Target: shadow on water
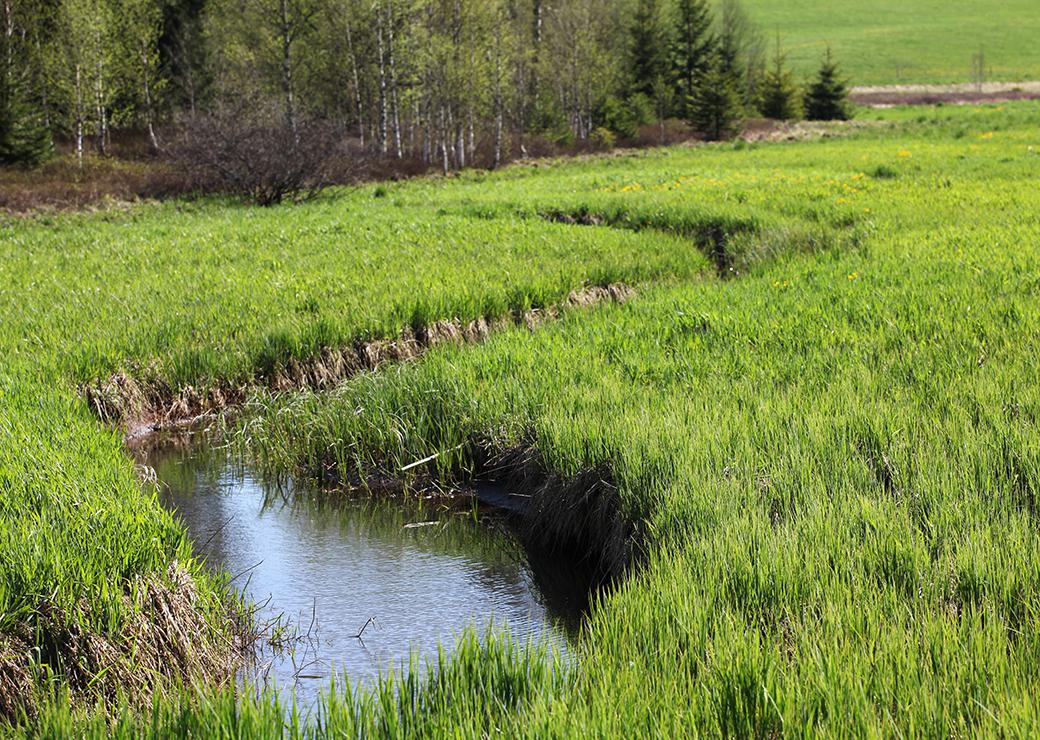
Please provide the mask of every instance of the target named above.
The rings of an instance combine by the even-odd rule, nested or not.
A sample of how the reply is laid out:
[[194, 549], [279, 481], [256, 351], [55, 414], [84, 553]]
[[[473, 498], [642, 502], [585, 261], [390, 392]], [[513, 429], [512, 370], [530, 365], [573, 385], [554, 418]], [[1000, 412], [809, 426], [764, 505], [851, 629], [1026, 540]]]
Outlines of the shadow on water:
[[486, 496], [428, 500], [359, 498], [302, 484], [266, 481], [251, 467], [229, 459], [225, 452], [204, 442], [185, 445], [182, 441], [138, 452], [139, 461], [155, 470], [162, 502], [184, 522], [197, 552], [213, 569], [224, 571], [256, 606], [256, 619], [281, 640], [263, 646], [245, 678], [294, 689], [300, 707], [311, 706], [331, 676], [346, 673], [355, 683], [370, 684], [382, 672], [407, 664], [412, 653], [433, 658], [439, 643], [449, 648], [465, 627], [507, 629], [517, 641], [544, 641], [566, 654], [577, 638], [596, 580], [595, 570], [568, 552], [541, 552], [525, 548], [516, 528], [497, 506], [488, 506]]

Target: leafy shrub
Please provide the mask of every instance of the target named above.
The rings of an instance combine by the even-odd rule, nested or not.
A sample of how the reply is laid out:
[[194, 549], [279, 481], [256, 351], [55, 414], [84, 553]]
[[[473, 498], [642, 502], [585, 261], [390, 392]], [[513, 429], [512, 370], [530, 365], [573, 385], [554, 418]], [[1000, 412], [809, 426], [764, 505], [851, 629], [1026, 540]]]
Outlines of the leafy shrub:
[[598, 149], [609, 150], [615, 146], [616, 142], [616, 137], [614, 133], [603, 126], [595, 128], [590, 135], [589, 140], [593, 147]]

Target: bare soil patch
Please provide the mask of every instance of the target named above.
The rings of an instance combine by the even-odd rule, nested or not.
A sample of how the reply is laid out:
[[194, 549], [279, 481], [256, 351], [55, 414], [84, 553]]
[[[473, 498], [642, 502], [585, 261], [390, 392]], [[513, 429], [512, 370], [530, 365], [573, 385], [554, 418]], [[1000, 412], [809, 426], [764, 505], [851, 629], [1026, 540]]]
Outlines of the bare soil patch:
[[904, 85], [861, 87], [853, 88], [850, 97], [855, 104], [867, 107], [891, 107], [903, 105], [978, 104], [1040, 99], [1040, 81], [1012, 83], [984, 83], [980, 84], [966, 83], [951, 85]]

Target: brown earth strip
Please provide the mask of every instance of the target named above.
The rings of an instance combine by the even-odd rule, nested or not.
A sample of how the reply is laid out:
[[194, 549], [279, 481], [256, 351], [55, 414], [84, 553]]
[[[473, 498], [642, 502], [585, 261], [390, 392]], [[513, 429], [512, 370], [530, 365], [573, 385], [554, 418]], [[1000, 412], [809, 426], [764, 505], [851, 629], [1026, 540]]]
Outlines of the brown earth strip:
[[892, 107], [906, 105], [970, 104], [989, 104], [1025, 100], [1040, 100], [1040, 82], [1022, 82], [1020, 83], [996, 83], [945, 85], [904, 85], [852, 88], [850, 98], [855, 104], [867, 107]]
[[135, 380], [131, 373], [121, 372], [86, 385], [81, 389], [90, 406], [102, 421], [122, 426], [127, 446], [136, 446], [153, 434], [190, 425], [211, 414], [241, 406], [254, 387], [264, 387], [280, 392], [305, 389], [326, 390], [359, 373], [375, 371], [387, 364], [411, 360], [442, 344], [464, 344], [481, 342], [493, 333], [511, 326], [526, 326], [529, 330], [556, 318], [566, 309], [587, 307], [606, 302], [623, 303], [634, 294], [634, 290], [622, 282], [604, 286], [593, 286], [573, 291], [560, 303], [549, 307], [518, 312], [492, 319], [479, 318], [473, 321], [445, 320], [434, 322], [416, 331], [404, 329], [397, 338], [374, 340], [340, 348], [324, 348], [317, 356], [307, 359], [290, 359], [265, 376], [243, 383], [220, 382], [211, 387], [173, 389], [162, 383], [145, 383]]

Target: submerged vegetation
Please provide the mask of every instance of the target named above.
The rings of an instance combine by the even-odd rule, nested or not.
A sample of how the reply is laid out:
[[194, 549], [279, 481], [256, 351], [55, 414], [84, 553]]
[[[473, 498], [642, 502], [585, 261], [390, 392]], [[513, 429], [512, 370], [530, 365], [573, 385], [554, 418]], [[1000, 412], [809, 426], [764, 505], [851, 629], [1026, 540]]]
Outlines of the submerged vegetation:
[[[887, 112], [840, 135], [781, 143], [680, 148], [361, 189], [317, 202], [258, 211], [216, 201], [6, 223], [0, 238], [0, 351], [0, 685], [24, 692], [16, 705], [0, 705], [12, 721], [38, 733], [272, 734], [287, 715], [274, 697], [240, 698], [227, 688], [172, 689], [202, 676], [172, 669], [148, 712], [128, 703], [122, 682], [153, 634], [134, 628], [151, 618], [135, 584], [157, 579], [172, 589], [189, 577], [195, 600], [185, 619], [201, 615], [210, 630], [190, 642], [195, 655], [223, 655], [236, 612], [221, 579], [200, 569], [180, 528], [137, 481], [119, 434], [100, 425], [83, 392], [115, 376], [166, 399], [228, 387], [249, 389], [250, 399], [232, 425], [246, 454], [274, 473], [335, 474], [362, 487], [372, 471], [459, 480], [505, 476], [538, 487], [530, 522], [551, 538], [579, 536], [628, 576], [594, 608], [571, 664], [500, 637], [468, 637], [428, 673], [407, 670], [371, 691], [336, 685], [317, 718], [288, 720], [291, 734], [473, 735], [706, 734], [1029, 734], [1036, 730], [1040, 643], [1040, 446], [1037, 441], [1040, 241], [1037, 105]], [[420, 361], [354, 377], [330, 393], [272, 391], [266, 378], [328, 350], [422, 330], [438, 321], [489, 319], [559, 303], [576, 288], [620, 282], [637, 287], [636, 299], [571, 311], [534, 331], [511, 323], [477, 346], [438, 345]], [[64, 641], [52, 615], [86, 637]], [[80, 646], [105, 639], [104, 660]]]

